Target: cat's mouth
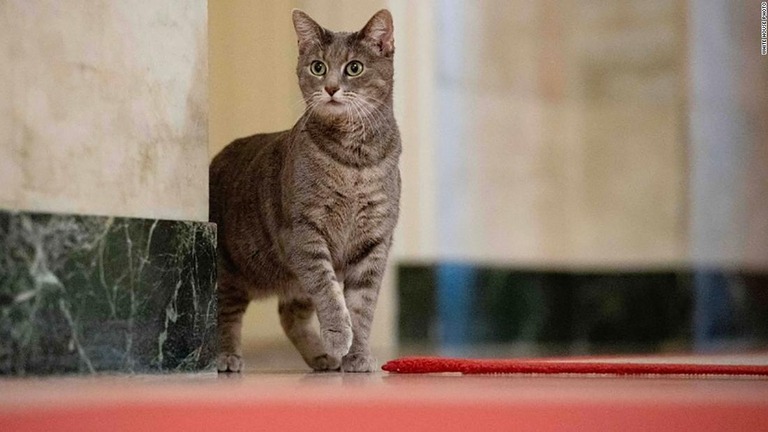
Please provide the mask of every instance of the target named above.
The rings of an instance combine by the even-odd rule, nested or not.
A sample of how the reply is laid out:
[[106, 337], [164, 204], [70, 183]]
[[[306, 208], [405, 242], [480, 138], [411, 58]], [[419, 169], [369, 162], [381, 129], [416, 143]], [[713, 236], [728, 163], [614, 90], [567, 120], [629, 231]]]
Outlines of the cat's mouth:
[[332, 98], [327, 100], [324, 104], [325, 109], [330, 110], [333, 112], [338, 114], [342, 111], [346, 110], [346, 106], [347, 104], [343, 101], [339, 99]]
[[347, 102], [340, 98], [328, 98], [320, 104], [319, 111], [323, 116], [329, 116], [335, 118], [340, 117], [344, 117], [348, 115], [347, 111], [349, 107]]

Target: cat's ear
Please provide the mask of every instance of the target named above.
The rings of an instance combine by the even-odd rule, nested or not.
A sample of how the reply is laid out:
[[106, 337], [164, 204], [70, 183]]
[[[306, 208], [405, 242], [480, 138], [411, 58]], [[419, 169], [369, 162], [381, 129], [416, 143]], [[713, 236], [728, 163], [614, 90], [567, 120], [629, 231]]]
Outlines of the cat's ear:
[[384, 9], [376, 13], [368, 22], [360, 32], [363, 42], [367, 44], [380, 54], [386, 57], [391, 57], [394, 53], [394, 30], [392, 16], [388, 10]]
[[314, 45], [320, 45], [324, 34], [325, 30], [308, 15], [299, 9], [293, 9], [292, 16], [294, 26], [298, 40], [299, 53], [303, 54], [306, 50]]

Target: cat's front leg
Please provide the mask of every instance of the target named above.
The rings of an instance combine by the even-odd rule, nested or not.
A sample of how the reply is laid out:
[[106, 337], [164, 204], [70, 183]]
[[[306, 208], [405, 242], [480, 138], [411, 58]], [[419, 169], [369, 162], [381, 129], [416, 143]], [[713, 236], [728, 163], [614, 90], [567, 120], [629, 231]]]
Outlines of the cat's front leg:
[[331, 363], [335, 363], [349, 352], [353, 336], [351, 319], [344, 298], [343, 290], [337, 278], [331, 262], [331, 255], [324, 240], [313, 227], [301, 226], [294, 231], [289, 243], [295, 246], [291, 248], [290, 257], [294, 271], [302, 287], [311, 298], [314, 304], [320, 327], [325, 349]]
[[347, 264], [348, 271], [344, 283], [344, 291], [345, 301], [351, 317], [353, 333], [352, 345], [349, 351], [342, 359], [342, 370], [346, 372], [373, 372], [377, 367], [377, 363], [370, 350], [369, 343], [370, 331], [388, 254], [390, 239], [366, 242], [352, 257]]
[[286, 334], [297, 349], [309, 367], [317, 371], [339, 370], [341, 359], [340, 355], [333, 358], [326, 353], [324, 340], [311, 323], [315, 315], [315, 307], [311, 299], [288, 295], [283, 295], [280, 299], [278, 308], [281, 324]]

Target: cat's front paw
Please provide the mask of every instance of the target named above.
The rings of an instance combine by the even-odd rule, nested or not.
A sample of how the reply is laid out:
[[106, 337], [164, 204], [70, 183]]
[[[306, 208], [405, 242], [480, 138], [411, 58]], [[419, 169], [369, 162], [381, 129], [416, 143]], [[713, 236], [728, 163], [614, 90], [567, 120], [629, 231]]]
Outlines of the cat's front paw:
[[328, 371], [338, 371], [341, 366], [341, 361], [339, 357], [335, 357], [324, 354], [313, 358], [313, 359], [308, 362], [309, 366], [314, 370], [319, 372]]
[[377, 362], [375, 358], [369, 354], [359, 353], [351, 353], [344, 356], [342, 360], [342, 364], [341, 368], [343, 372], [372, 372], [377, 369]]
[[352, 343], [353, 334], [351, 326], [344, 326], [339, 329], [323, 329], [322, 334], [326, 351], [329, 357], [337, 358], [341, 358], [348, 353]]
[[220, 353], [217, 358], [217, 368], [219, 372], [241, 372], [244, 364], [241, 356], [236, 354], [226, 353]]

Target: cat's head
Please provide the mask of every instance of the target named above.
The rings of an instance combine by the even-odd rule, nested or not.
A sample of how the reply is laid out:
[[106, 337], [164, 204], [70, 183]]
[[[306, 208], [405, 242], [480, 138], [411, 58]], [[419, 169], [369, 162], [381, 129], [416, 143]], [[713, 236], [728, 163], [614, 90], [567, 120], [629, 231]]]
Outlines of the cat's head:
[[375, 115], [383, 106], [391, 103], [392, 95], [394, 42], [392, 16], [387, 10], [378, 11], [359, 32], [333, 32], [323, 28], [305, 13], [299, 10], [293, 10], [293, 21], [298, 40], [299, 54], [297, 68], [299, 85], [308, 109], [312, 114], [324, 119], [362, 121]]

